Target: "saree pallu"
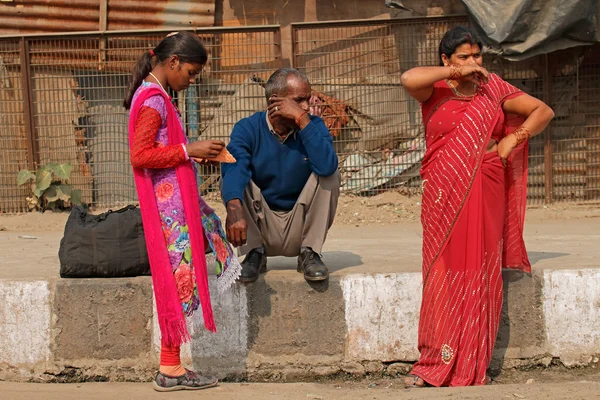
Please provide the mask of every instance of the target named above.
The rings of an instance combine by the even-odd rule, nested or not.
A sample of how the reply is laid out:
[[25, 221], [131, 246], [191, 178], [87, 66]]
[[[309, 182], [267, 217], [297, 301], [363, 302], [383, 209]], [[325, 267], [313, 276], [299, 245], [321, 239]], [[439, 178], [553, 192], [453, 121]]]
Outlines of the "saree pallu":
[[419, 327], [419, 350], [421, 355], [412, 372], [433, 386], [459, 386], [486, 384], [486, 371], [490, 362], [500, 321], [502, 304], [502, 266], [515, 268], [530, 272], [530, 267], [522, 236], [524, 218], [527, 162], [527, 144], [519, 146], [510, 157], [508, 167], [504, 168], [497, 152], [486, 153], [486, 147], [499, 123], [505, 136], [520, 124], [521, 118], [505, 117], [502, 108], [503, 101], [520, 91], [492, 73], [488, 84], [481, 86], [466, 106], [457, 108], [456, 104], [466, 99], [443, 95], [432, 98], [433, 103], [423, 107], [425, 124], [434, 118], [441, 125], [447, 118], [452, 124], [446, 132], [435, 138], [430, 137], [430, 128], [426, 126], [427, 150], [421, 172], [423, 183], [422, 221], [423, 229], [423, 296]]

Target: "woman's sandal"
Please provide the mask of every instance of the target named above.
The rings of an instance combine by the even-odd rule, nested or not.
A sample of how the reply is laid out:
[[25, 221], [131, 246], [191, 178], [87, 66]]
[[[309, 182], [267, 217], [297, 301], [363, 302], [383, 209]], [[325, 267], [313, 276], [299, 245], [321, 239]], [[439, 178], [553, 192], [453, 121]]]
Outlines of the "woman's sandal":
[[430, 386], [428, 383], [418, 376], [411, 374], [407, 374], [404, 380], [405, 388], [424, 388]]
[[[404, 380], [405, 388], [420, 388], [431, 387], [428, 383], [418, 376], [411, 374], [407, 374]], [[486, 374], [486, 380], [485, 385], [492, 385], [495, 381], [493, 378]]]

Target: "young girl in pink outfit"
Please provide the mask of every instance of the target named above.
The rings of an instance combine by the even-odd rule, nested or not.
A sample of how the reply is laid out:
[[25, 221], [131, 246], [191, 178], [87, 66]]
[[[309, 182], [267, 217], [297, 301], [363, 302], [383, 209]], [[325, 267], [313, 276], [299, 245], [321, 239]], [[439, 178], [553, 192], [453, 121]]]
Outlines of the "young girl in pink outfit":
[[153, 49], [143, 54], [135, 65], [124, 104], [130, 111], [129, 129], [130, 157], [134, 172], [151, 269], [160, 330], [162, 335], [159, 371], [154, 381], [154, 390], [163, 391], [209, 388], [217, 384], [217, 378], [203, 376], [184, 368], [180, 360], [180, 345], [191, 339], [185, 321], [201, 306], [205, 327], [211, 331], [216, 331], [209, 293], [205, 253], [212, 252], [215, 259], [219, 288], [227, 288], [239, 275], [241, 267], [227, 240], [218, 217], [198, 194], [195, 161], [210, 162], [221, 155], [225, 146], [224, 142], [211, 140], [188, 143], [180, 115], [167, 91], [167, 87], [177, 92], [188, 88], [202, 70], [207, 60], [207, 52], [197, 36], [189, 32], [176, 32], [166, 37]]

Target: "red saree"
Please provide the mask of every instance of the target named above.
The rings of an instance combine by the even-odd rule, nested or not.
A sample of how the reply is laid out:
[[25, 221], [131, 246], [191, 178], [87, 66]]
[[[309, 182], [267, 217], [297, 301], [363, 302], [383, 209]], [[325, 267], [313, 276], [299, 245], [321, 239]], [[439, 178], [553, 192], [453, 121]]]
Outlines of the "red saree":
[[521, 119], [503, 115], [502, 104], [508, 99], [522, 94], [518, 89], [492, 74], [488, 83], [480, 87], [474, 97], [458, 97], [444, 81], [436, 83], [432, 97], [422, 105], [423, 119], [425, 126], [427, 149], [421, 172], [423, 180], [422, 222], [423, 228], [423, 297], [419, 327], [419, 350], [421, 355], [412, 372], [433, 386], [464, 386], [486, 384], [486, 371], [490, 362], [501, 317], [502, 299], [502, 267], [516, 268], [529, 272], [530, 267], [522, 236], [526, 201], [527, 143], [516, 149], [510, 157], [508, 168], [504, 168], [497, 152], [485, 153], [490, 138], [498, 141], [520, 124]]

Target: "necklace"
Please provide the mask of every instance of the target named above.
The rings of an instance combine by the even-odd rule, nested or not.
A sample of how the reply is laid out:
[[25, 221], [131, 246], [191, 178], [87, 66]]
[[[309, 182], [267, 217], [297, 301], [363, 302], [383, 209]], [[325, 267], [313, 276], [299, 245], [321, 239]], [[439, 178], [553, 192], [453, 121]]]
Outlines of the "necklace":
[[168, 95], [168, 93], [163, 86], [156, 76], [151, 72], [148, 74], [153, 77], [157, 82], [158, 84], [164, 92]]
[[468, 95], [461, 92], [456, 88], [458, 87], [453, 86], [452, 82], [450, 80], [446, 79], [446, 82], [452, 90], [455, 95], [459, 97], [471, 97], [474, 95]]
[[163, 91], [168, 97], [180, 116], [181, 116], [180, 112], [176, 104], [175, 99], [170, 96], [161, 83], [155, 75], [151, 72], [148, 74], [153, 77], [156, 81], [157, 83]]

